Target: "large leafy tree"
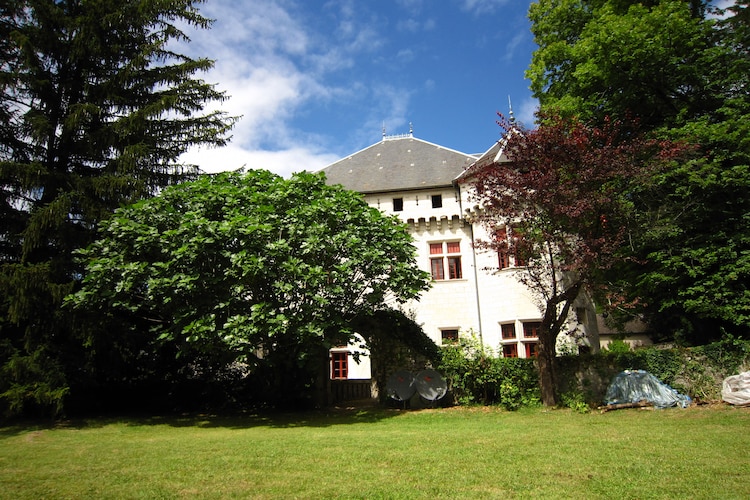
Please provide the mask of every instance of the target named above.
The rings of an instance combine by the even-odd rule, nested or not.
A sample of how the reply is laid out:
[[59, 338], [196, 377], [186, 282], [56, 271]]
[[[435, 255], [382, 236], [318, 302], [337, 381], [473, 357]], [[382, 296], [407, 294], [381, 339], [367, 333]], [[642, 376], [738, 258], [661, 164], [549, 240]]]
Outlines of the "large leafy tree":
[[616, 270], [624, 291], [643, 306], [642, 311], [658, 332], [690, 342], [702, 342], [721, 334], [722, 329], [741, 335], [750, 333], [750, 229], [750, 165], [748, 76], [750, 72], [747, 1], [737, 1], [722, 20], [705, 15], [711, 9], [706, 2], [671, 0], [645, 2], [604, 0], [539, 0], [529, 10], [538, 47], [527, 73], [543, 110], [556, 110], [563, 114], [601, 123], [608, 117], [636, 116], [651, 135], [699, 144], [699, 155], [655, 176], [653, 182], [635, 188], [631, 194], [634, 215], [641, 223], [630, 232], [631, 264]]
[[685, 148], [667, 141], [647, 140], [639, 133], [634, 123], [609, 121], [600, 127], [587, 125], [577, 120], [542, 115], [542, 124], [534, 131], [519, 131], [513, 124], [501, 119], [499, 123], [506, 130], [503, 148], [507, 160], [485, 166], [473, 172], [481, 220], [492, 234], [502, 235], [482, 244], [498, 252], [512, 254], [525, 265], [516, 270], [516, 276], [538, 297], [543, 317], [538, 336], [538, 362], [542, 400], [545, 405], [555, 405], [557, 401], [555, 367], [557, 337], [568, 326], [571, 309], [582, 294], [600, 298], [613, 291], [602, 287], [602, 275], [626, 257], [621, 250], [626, 241], [632, 221], [632, 201], [628, 195], [632, 187], [647, 182], [651, 175], [685, 152]]
[[628, 0], [539, 0], [530, 6], [529, 15], [538, 48], [534, 53], [527, 73], [531, 86], [543, 109], [553, 110], [565, 116], [575, 116], [581, 119], [602, 121], [606, 116], [623, 117], [627, 114], [638, 117], [644, 127], [658, 126], [694, 115], [712, 106], [710, 91], [715, 82], [711, 79], [706, 66], [716, 50], [712, 23], [706, 22], [700, 14], [704, 11], [699, 2], [680, 0], [654, 0], [647, 2]]
[[204, 112], [204, 106], [213, 100], [222, 101], [224, 95], [195, 75], [212, 66], [210, 59], [193, 59], [173, 52], [174, 42], [187, 40], [185, 28], [208, 28], [211, 22], [199, 14], [195, 6], [201, 0], [7, 0], [0, 5], [0, 401], [5, 408], [16, 412], [31, 408], [58, 408], [66, 391], [80, 350], [59, 307], [64, 296], [72, 290], [82, 271], [73, 261], [73, 250], [89, 245], [100, 222], [119, 206], [152, 195], [163, 187], [194, 176], [197, 167], [180, 164], [179, 156], [194, 144], [222, 145], [234, 120], [219, 112]]
[[[268, 384], [265, 396], [275, 392], [280, 399], [293, 400], [307, 396], [331, 346], [346, 345], [353, 337], [355, 326], [367, 323], [365, 318], [416, 297], [428, 286], [427, 274], [417, 268], [412, 240], [402, 223], [368, 206], [361, 196], [337, 186], [327, 186], [323, 174], [297, 173], [287, 180], [263, 170], [208, 176], [164, 190], [159, 196], [119, 210], [102, 228], [99, 239], [79, 255], [87, 265], [83, 288], [70, 298], [71, 305], [92, 319], [88, 326], [90, 344], [98, 346], [97, 351], [118, 353], [118, 365], [133, 365], [141, 351], [179, 357], [177, 366], [165, 356], [160, 362], [194, 374], [219, 374], [228, 366], [242, 366], [252, 383]], [[128, 346], [149, 346], [139, 351]]]

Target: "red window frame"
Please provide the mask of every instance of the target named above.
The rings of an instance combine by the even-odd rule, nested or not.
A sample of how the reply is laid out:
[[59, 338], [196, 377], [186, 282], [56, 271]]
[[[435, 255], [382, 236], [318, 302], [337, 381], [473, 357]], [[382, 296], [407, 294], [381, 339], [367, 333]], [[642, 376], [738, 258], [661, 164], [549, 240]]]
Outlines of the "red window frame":
[[445, 262], [447, 259], [448, 273], [448, 279], [462, 279], [462, 273], [461, 256], [451, 254], [460, 254], [460, 241], [453, 241], [449, 242], [429, 243], [430, 263], [430, 271], [433, 280], [446, 280], [445, 267]]
[[348, 359], [349, 355], [348, 351], [337, 351], [331, 353], [331, 379], [336, 380], [348, 379]]
[[498, 264], [500, 269], [505, 269], [510, 267], [510, 253], [508, 250], [507, 231], [504, 227], [495, 231], [495, 237], [498, 244]]
[[461, 256], [449, 256], [447, 259], [448, 261], [449, 279], [462, 279]]
[[521, 235], [520, 231], [516, 231], [517, 234], [513, 234], [514, 232], [514, 228], [515, 227], [511, 226], [511, 237], [513, 240], [513, 247], [512, 254], [514, 258], [514, 267], [525, 267], [527, 264], [526, 252], [527, 254], [526, 246]]
[[454, 343], [458, 341], [459, 330], [455, 329], [441, 329], [441, 338], [444, 343]]
[[525, 343], [526, 358], [530, 358], [537, 357], [538, 353], [537, 348], [537, 343], [533, 342], [528, 342], [530, 343]]
[[539, 338], [539, 330], [542, 322], [524, 322], [523, 324], [524, 338]]
[[516, 344], [506, 344], [502, 346], [503, 357], [508, 358], [516, 358], [518, 357], [518, 353], [517, 346]]
[[500, 250], [499, 252], [498, 250], [498, 265], [500, 269], [506, 269], [510, 267], [510, 257], [507, 251]]
[[443, 258], [442, 257], [438, 258], [430, 258], [432, 280], [443, 280], [445, 279], [443, 262]]
[[502, 339], [515, 339], [517, 338], [516, 334], [515, 325], [514, 323], [501, 324], [501, 329]]

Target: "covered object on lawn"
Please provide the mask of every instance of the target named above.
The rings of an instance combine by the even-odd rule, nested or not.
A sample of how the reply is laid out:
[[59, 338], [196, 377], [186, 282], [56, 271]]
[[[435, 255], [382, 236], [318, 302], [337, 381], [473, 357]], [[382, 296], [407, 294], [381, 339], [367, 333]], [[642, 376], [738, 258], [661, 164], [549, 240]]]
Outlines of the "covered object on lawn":
[[605, 404], [609, 405], [626, 404], [633, 404], [645, 401], [657, 408], [665, 408], [677, 406], [685, 408], [690, 404], [691, 400], [689, 396], [680, 394], [674, 389], [658, 380], [654, 375], [642, 370], [627, 370], [615, 376], [608, 388], [605, 398]]
[[750, 405], [750, 371], [731, 376], [724, 379], [722, 390], [722, 399], [726, 402], [735, 405]]

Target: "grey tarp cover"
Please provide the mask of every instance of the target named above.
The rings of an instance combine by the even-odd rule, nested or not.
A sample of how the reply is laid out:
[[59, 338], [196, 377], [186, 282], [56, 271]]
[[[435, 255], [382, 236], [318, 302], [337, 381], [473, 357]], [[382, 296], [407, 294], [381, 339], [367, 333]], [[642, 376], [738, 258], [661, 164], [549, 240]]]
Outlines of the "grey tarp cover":
[[642, 401], [647, 401], [657, 408], [664, 408], [676, 406], [687, 407], [691, 401], [690, 397], [680, 394], [669, 386], [661, 382], [654, 375], [642, 370], [627, 370], [615, 376], [608, 388], [605, 398], [605, 404], [638, 403]]
[[728, 377], [723, 381], [722, 394], [722, 399], [726, 402], [735, 405], [750, 405], [750, 372], [744, 372], [740, 374]]

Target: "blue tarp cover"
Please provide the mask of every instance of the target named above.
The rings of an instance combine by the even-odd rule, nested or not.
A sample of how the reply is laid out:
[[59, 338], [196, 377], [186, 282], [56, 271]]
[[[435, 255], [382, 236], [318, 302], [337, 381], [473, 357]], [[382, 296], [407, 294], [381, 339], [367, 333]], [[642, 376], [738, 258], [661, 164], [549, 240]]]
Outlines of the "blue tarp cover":
[[605, 405], [615, 404], [634, 403], [645, 401], [653, 404], [654, 408], [665, 408], [677, 406], [686, 407], [690, 404], [691, 400], [689, 396], [680, 394], [676, 390], [661, 382], [654, 375], [642, 370], [627, 370], [616, 375], [608, 388], [605, 398]]

